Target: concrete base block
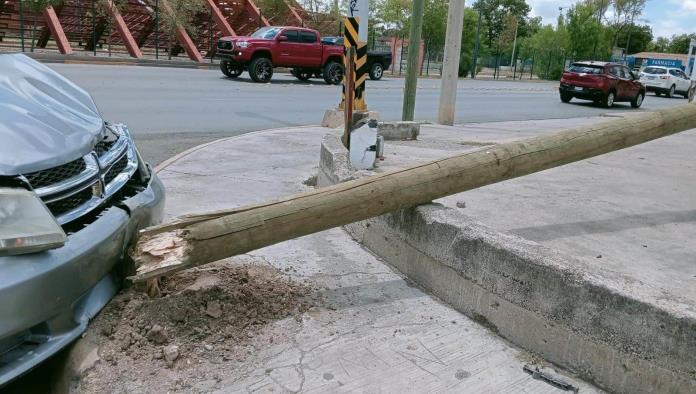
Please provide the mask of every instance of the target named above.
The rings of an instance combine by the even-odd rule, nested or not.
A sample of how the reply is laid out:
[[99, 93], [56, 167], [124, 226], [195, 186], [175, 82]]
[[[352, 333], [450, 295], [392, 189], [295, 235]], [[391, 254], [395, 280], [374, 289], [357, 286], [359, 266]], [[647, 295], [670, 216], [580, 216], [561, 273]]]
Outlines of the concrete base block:
[[[610, 271], [598, 271], [570, 256], [514, 235], [502, 233], [475, 221], [456, 210], [438, 205], [426, 205], [395, 212], [344, 226], [348, 233], [375, 254], [442, 300], [513, 343], [569, 370], [611, 392], [620, 393], [696, 393], [695, 355], [696, 351], [696, 315], [691, 311], [655, 298], [650, 288]], [[323, 140], [320, 167], [321, 187], [360, 177], [360, 172], [350, 172], [344, 147], [330, 137]]]
[[378, 134], [383, 136], [385, 140], [416, 140], [420, 131], [420, 123], [411, 121], [402, 121], [398, 122], [380, 122], [378, 125]]
[[[344, 114], [343, 110], [335, 109], [326, 110], [322, 121], [320, 126], [331, 128], [336, 128], [344, 124]], [[376, 111], [369, 111], [369, 118], [379, 120], [379, 113]]]

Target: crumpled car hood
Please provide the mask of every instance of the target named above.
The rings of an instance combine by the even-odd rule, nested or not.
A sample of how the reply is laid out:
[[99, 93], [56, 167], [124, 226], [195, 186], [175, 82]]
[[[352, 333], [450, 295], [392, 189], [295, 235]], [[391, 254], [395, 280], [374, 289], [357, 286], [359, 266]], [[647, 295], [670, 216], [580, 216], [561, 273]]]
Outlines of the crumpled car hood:
[[24, 55], [18, 54], [1, 54], [0, 59], [0, 175], [18, 175], [46, 169], [72, 161], [88, 153], [104, 130], [104, 123], [99, 111], [88, 93], [51, 69]]

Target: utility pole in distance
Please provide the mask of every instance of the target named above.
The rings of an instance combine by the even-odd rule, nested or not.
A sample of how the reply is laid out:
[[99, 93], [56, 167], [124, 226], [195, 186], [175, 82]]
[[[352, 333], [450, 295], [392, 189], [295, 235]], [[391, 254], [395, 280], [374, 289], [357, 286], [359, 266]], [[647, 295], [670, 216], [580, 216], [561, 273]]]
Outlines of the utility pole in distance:
[[450, 0], [448, 8], [448, 19], [446, 33], [445, 48], [441, 81], [438, 117], [438, 123], [445, 125], [453, 125], [456, 105], [456, 100], [460, 54], [465, 0]]
[[413, 4], [412, 19], [410, 29], [408, 59], [408, 65], [405, 86], [403, 106], [402, 116], [402, 120], [407, 121], [412, 121], [414, 117], [418, 70], [418, 63], [420, 51], [420, 44], [423, 21], [424, 9], [424, 0], [414, 0]]
[[472, 65], [471, 76], [474, 80], [477, 72], [477, 65], [479, 52], [480, 42], [480, 31], [482, 19], [482, 5], [478, 2], [478, 18], [476, 34], [476, 39]]

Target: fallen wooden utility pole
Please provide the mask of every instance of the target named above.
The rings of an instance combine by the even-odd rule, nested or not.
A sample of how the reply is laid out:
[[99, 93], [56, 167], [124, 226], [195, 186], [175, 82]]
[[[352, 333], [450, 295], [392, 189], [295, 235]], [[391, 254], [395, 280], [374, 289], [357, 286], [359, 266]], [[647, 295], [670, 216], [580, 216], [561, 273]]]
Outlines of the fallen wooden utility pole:
[[423, 204], [442, 197], [548, 169], [646, 142], [696, 127], [696, 105], [688, 105], [652, 112], [641, 113], [595, 125], [493, 146], [409, 168], [347, 182], [278, 200], [234, 209], [184, 217], [175, 222], [144, 230], [131, 255], [136, 264], [136, 273], [131, 279], [138, 282], [247, 252], [280, 242], [405, 208]]

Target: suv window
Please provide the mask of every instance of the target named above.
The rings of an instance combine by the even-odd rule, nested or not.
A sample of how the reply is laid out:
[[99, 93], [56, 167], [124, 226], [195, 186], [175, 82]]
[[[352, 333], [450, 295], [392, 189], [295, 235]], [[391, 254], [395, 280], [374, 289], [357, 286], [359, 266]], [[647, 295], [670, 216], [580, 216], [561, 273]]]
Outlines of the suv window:
[[316, 36], [314, 33], [305, 31], [301, 31], [300, 34], [301, 38], [301, 42], [306, 43], [314, 43], [317, 41]]
[[679, 73], [681, 77], [681, 78], [688, 79], [690, 78], [682, 71], [679, 71]]
[[591, 65], [581, 64], [573, 64], [569, 67], [568, 71], [577, 73], [594, 74], [602, 74], [604, 69], [602, 66]]
[[634, 76], [631, 71], [628, 67], [623, 66], [622, 69], [624, 76], [624, 78], [629, 79], [635, 79]]
[[664, 68], [652, 67], [646, 67], [643, 71], [644, 73], [651, 74], [655, 74], [659, 75], [666, 74], [666, 70]]
[[282, 33], [282, 36], [286, 36], [287, 37], [289, 42], [300, 42], [298, 31], [294, 30], [287, 30]]
[[670, 69], [669, 72], [672, 76], [679, 77], [681, 77], [678, 70], [672, 69]]
[[620, 78], [623, 78], [622, 68], [619, 66], [611, 66], [610, 69], [610, 74]]

